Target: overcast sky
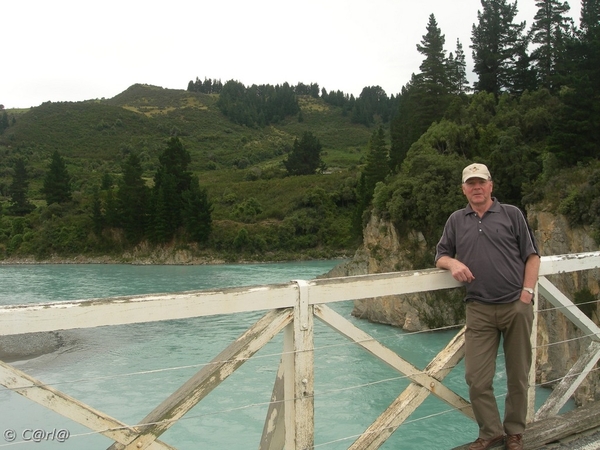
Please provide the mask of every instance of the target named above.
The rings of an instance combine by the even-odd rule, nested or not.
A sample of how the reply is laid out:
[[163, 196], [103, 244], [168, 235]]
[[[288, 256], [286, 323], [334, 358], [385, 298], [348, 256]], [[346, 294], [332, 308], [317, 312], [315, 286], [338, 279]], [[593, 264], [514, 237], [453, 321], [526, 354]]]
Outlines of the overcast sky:
[[[227, 81], [233, 78], [247, 86], [254, 84], [315, 83], [329, 91], [338, 90], [358, 96], [363, 87], [379, 85], [390, 95], [397, 94], [419, 68], [424, 57], [415, 49], [425, 33], [429, 15], [433, 13], [446, 40], [445, 50], [454, 52], [458, 37], [468, 58], [468, 76], [473, 80], [470, 45], [471, 29], [481, 8], [480, 0], [195, 0], [174, 0], [155, 2], [135, 0], [105, 0], [101, 1], [71, 0], [9, 0], [2, 4], [2, 42], [0, 58], [0, 103], [7, 108], [26, 108], [47, 101], [76, 101], [113, 97], [137, 82], [175, 89], [186, 89], [190, 80], [209, 78]], [[525, 20], [529, 29], [536, 11], [535, 0], [519, 0], [519, 21]], [[577, 25], [579, 21], [580, 0], [570, 0], [571, 12]]]

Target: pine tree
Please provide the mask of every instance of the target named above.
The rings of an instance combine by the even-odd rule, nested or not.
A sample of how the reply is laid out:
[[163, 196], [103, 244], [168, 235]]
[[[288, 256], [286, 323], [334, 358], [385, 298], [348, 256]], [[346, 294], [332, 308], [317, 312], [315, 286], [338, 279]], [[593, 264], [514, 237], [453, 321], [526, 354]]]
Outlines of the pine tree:
[[549, 148], [562, 164], [573, 165], [581, 161], [597, 158], [600, 139], [600, 111], [598, 107], [600, 100], [600, 0], [582, 0], [580, 27], [576, 34], [576, 38], [568, 47], [569, 69], [570, 73], [565, 83], [568, 88], [560, 90], [560, 96], [563, 106], [554, 122], [554, 128], [550, 139]]
[[519, 96], [527, 90], [531, 92], [538, 89], [538, 77], [536, 68], [532, 64], [532, 57], [527, 51], [527, 47], [529, 43], [528, 38], [524, 36], [524, 39], [519, 42], [515, 48], [515, 54], [516, 58], [512, 70], [510, 92]]
[[125, 233], [126, 238], [132, 243], [136, 243], [140, 241], [145, 234], [147, 223], [148, 210], [149, 190], [142, 176], [143, 171], [139, 157], [135, 153], [131, 153], [126, 161], [123, 165], [123, 176], [119, 184], [119, 188], [117, 194], [117, 203], [119, 222]]
[[190, 189], [183, 193], [184, 208], [183, 213], [183, 219], [186, 230], [191, 239], [201, 243], [207, 241], [212, 230], [212, 205], [208, 199], [207, 190], [200, 187], [198, 177], [193, 177]]
[[469, 82], [466, 73], [466, 59], [462, 44], [458, 38], [456, 44], [456, 52], [454, 56], [451, 52], [449, 55], [447, 63], [447, 69], [450, 87], [450, 91], [452, 94], [459, 95], [466, 93], [470, 91]]
[[11, 199], [9, 210], [12, 214], [20, 216], [26, 215], [35, 209], [35, 206], [31, 204], [27, 196], [28, 187], [29, 185], [28, 176], [25, 164], [22, 158], [15, 159], [14, 174], [12, 182], [8, 189], [8, 193]]
[[420, 80], [427, 92], [436, 95], [442, 95], [447, 93], [450, 85], [448, 77], [444, 46], [446, 37], [442, 35], [435, 18], [434, 14], [430, 14], [427, 26], [427, 33], [423, 36], [420, 44], [417, 44], [417, 49], [425, 58], [420, 66]]
[[168, 142], [166, 148], [159, 157], [160, 165], [154, 177], [154, 185], [152, 191], [152, 197], [151, 220], [153, 224], [155, 241], [165, 242], [172, 237], [183, 223], [182, 213], [183, 209], [183, 202], [182, 193], [189, 190], [192, 182], [192, 173], [187, 169], [192, 157], [177, 137], [172, 137]]
[[390, 164], [388, 152], [385, 141], [384, 129], [380, 126], [377, 130], [374, 131], [369, 141], [369, 147], [366, 164], [362, 172], [356, 191], [357, 205], [353, 214], [352, 225], [355, 237], [360, 238], [362, 235], [364, 213], [368, 208], [372, 200], [377, 183], [384, 181], [387, 176], [390, 172]]
[[293, 147], [286, 160], [283, 162], [286, 169], [290, 175], [309, 175], [313, 174], [319, 169], [324, 170], [325, 166], [321, 158], [322, 145], [317, 137], [311, 132], [304, 132], [300, 141], [296, 138], [294, 142]]
[[398, 109], [396, 114], [390, 125], [391, 146], [390, 151], [390, 167], [392, 171], [397, 172], [405, 158], [410, 147], [427, 129], [431, 123], [428, 118], [423, 119], [416, 113], [418, 106], [417, 86], [418, 82], [417, 76], [413, 74], [411, 81], [404, 86], [398, 98]]
[[532, 59], [537, 70], [542, 86], [550, 90], [556, 90], [559, 84], [559, 80], [561, 68], [564, 69], [564, 64], [568, 42], [571, 38], [571, 31], [573, 27], [573, 20], [566, 15], [570, 9], [568, 2], [562, 3], [556, 0], [537, 0], [536, 5], [538, 9], [531, 29], [532, 37], [532, 43], [539, 45], [532, 53]]
[[478, 12], [478, 24], [472, 26], [472, 45], [474, 65], [474, 71], [479, 77], [474, 86], [476, 91], [484, 91], [492, 93], [497, 96], [503, 91], [511, 91], [514, 79], [519, 47], [523, 45], [525, 22], [519, 24], [513, 23], [517, 13], [517, 3], [510, 4], [505, 0], [480, 0], [484, 10]]
[[53, 154], [49, 169], [44, 179], [42, 191], [46, 198], [47, 205], [54, 203], [64, 203], [71, 200], [71, 189], [70, 178], [66, 164], [64, 160], [57, 150]]
[[448, 70], [448, 62], [445, 56], [444, 44], [446, 39], [437, 25], [435, 16], [431, 13], [427, 27], [427, 34], [423, 36], [421, 44], [417, 45], [417, 50], [426, 57], [420, 66], [421, 71], [415, 78], [414, 88], [411, 93], [414, 98], [410, 114], [414, 116], [418, 129], [418, 137], [434, 122], [442, 118], [451, 98], [450, 93], [450, 80]]
[[579, 39], [581, 48], [578, 55], [579, 68], [580, 75], [584, 75], [589, 78], [596, 95], [600, 95], [600, 0], [582, 0]]
[[391, 144], [389, 158], [391, 169], [397, 171], [404, 160], [410, 147], [433, 123], [441, 119], [452, 100], [452, 95], [461, 81], [459, 72], [464, 69], [464, 54], [461, 46], [458, 61], [453, 57], [451, 61], [445, 57], [445, 52], [444, 48], [445, 38], [438, 26], [435, 16], [430, 14], [427, 26], [427, 31], [417, 49], [425, 58], [420, 66], [421, 72], [413, 75], [409, 83], [403, 87], [401, 92], [397, 99], [398, 109], [390, 126]]
[[374, 131], [369, 141], [369, 147], [367, 157], [367, 161], [363, 172], [366, 181], [365, 186], [367, 195], [371, 197], [377, 183], [383, 181], [390, 172], [389, 158], [385, 140], [385, 136], [383, 128], [381, 126], [376, 130]]

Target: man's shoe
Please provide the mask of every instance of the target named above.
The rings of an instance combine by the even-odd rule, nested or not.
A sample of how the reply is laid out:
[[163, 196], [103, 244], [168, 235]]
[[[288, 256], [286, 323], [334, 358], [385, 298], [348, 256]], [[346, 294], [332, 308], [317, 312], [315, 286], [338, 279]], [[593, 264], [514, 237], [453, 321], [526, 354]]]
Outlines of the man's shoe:
[[523, 450], [523, 447], [522, 434], [516, 434], [514, 435], [507, 435], [505, 447], [506, 450]]
[[504, 437], [505, 436], [501, 435], [494, 438], [487, 440], [488, 439], [479, 438], [468, 447], [469, 450], [486, 450], [491, 448], [497, 444], [503, 441]]

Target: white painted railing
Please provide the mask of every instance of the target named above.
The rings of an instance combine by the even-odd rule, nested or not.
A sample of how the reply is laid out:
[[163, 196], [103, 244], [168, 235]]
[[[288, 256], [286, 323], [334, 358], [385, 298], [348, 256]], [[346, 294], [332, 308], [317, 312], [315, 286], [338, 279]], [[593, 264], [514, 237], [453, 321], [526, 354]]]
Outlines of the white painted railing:
[[[0, 307], [0, 335], [6, 335], [149, 322], [252, 311], [268, 311], [261, 319], [136, 425], [128, 425], [88, 406], [5, 363], [0, 362], [0, 384], [115, 441], [110, 449], [168, 449], [173, 448], [157, 439], [169, 428], [279, 332], [284, 332], [284, 349], [260, 445], [260, 449], [310, 449], [314, 446], [313, 359], [313, 318], [317, 318], [409, 378], [411, 383], [365, 432], [352, 444], [351, 449], [374, 449], [379, 447], [431, 393], [473, 420], [473, 414], [469, 402], [445, 386], [441, 381], [463, 357], [464, 329], [421, 371], [328, 307], [328, 303], [452, 288], [460, 286], [446, 270], [424, 270], [292, 282], [283, 284], [98, 299]], [[591, 345], [535, 416], [537, 419], [556, 414], [600, 358], [600, 329], [547, 280], [547, 275], [600, 268], [600, 252], [542, 257], [538, 290], [553, 305], [562, 307], [566, 316], [592, 339]]]

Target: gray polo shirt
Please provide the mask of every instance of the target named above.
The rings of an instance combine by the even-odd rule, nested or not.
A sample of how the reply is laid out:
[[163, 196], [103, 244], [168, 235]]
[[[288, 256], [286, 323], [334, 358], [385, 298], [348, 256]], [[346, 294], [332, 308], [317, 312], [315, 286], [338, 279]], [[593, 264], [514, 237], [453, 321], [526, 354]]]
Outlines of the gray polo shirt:
[[467, 283], [465, 301], [472, 300], [487, 303], [508, 303], [519, 299], [523, 286], [525, 263], [529, 255], [539, 253], [532, 233], [522, 212], [515, 206], [502, 204], [493, 197], [493, 205], [480, 219], [470, 206], [454, 212], [447, 220], [442, 237], [437, 245], [435, 261], [444, 256], [455, 258], [465, 264], [471, 271], [475, 278], [471, 283]]

